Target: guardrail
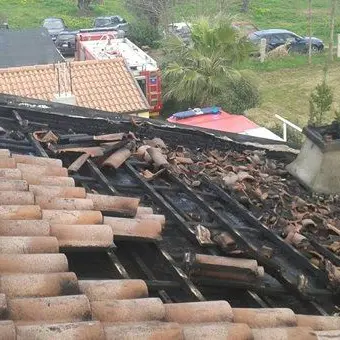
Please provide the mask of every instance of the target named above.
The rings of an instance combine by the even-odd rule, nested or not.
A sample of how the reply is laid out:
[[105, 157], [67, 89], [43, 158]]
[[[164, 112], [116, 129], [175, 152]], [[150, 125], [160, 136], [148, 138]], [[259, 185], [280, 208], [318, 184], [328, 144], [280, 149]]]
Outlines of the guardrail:
[[282, 137], [285, 142], [287, 142], [287, 126], [288, 126], [296, 130], [301, 133], [302, 133], [302, 128], [296, 125], [284, 118], [277, 114], [275, 114], [275, 118], [279, 119], [283, 124], [283, 137]]

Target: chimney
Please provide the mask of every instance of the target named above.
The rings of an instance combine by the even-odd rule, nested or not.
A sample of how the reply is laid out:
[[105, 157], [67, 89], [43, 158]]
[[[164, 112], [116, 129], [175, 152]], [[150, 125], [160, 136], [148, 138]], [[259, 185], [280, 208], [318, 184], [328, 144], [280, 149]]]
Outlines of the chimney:
[[301, 183], [310, 189], [311, 191], [323, 194], [340, 194], [340, 174], [339, 170], [340, 164], [340, 127], [338, 122], [335, 122], [330, 125], [321, 127], [306, 127], [303, 131], [306, 137], [306, 139], [296, 159], [286, 167], [290, 174], [294, 176]]
[[52, 101], [54, 102], [71, 105], [77, 105], [76, 98], [72, 91], [72, 84], [71, 67], [71, 63], [59, 63], [55, 65], [55, 70], [57, 89], [56, 93]]
[[51, 101], [58, 103], [66, 104], [71, 105], [76, 105], [76, 98], [72, 93], [68, 92], [63, 92], [65, 93], [59, 93], [55, 95], [53, 100]]

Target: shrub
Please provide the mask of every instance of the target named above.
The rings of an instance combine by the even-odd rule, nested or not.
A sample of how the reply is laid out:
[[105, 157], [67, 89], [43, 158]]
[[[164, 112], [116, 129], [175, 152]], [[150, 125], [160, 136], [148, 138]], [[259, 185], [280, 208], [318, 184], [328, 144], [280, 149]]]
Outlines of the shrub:
[[258, 89], [248, 78], [242, 77], [238, 80], [233, 82], [228, 86], [222, 96], [218, 98], [217, 104], [222, 106], [225, 110], [231, 113], [240, 114], [244, 113], [247, 109], [253, 108], [259, 105], [260, 101], [260, 94]]
[[156, 48], [159, 46], [161, 37], [159, 31], [146, 21], [140, 21], [135, 23], [131, 23], [128, 36], [130, 40], [139, 46], [148, 46], [152, 48]]
[[331, 106], [333, 101], [333, 94], [331, 88], [327, 85], [325, 81], [321, 82], [323, 83], [317, 85], [313, 92], [311, 94], [309, 102], [310, 104], [310, 109], [309, 124], [315, 126], [319, 126], [324, 123], [325, 115], [331, 110]]

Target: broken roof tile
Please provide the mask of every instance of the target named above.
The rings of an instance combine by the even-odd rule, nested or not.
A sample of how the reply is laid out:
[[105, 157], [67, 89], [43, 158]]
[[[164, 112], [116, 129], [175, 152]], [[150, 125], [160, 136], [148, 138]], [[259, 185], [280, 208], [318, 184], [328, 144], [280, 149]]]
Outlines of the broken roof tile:
[[[125, 337], [160, 337], [166, 339], [207, 339], [218, 340], [228, 338], [247, 340], [277, 335], [295, 339], [314, 340], [317, 332], [311, 333], [311, 328], [317, 331], [340, 329], [339, 317], [320, 317], [296, 315], [288, 308], [266, 309], [232, 308], [227, 301], [212, 301], [163, 304], [159, 298], [149, 298], [147, 284], [141, 280], [78, 280], [75, 274], [68, 271], [68, 262], [66, 256], [58, 253], [59, 247], [110, 247], [114, 236], [122, 236], [148, 238], [159, 238], [165, 221], [163, 215], [153, 215], [153, 209], [138, 206], [139, 200], [124, 197], [88, 194], [82, 188], [59, 186], [30, 185], [30, 191], [20, 191], [20, 186], [14, 191], [2, 191], [0, 182], [0, 197], [2, 216], [0, 223], [0, 313], [16, 321], [16, 339], [32, 339], [41, 334], [47, 339], [65, 339], [86, 336], [90, 339], [120, 339]], [[256, 273], [260, 268], [255, 260], [232, 259], [198, 254], [198, 262], [212, 266], [233, 266], [237, 261], [237, 266]], [[31, 162], [27, 166], [37, 169], [36, 176], [44, 175], [47, 169], [63, 169], [60, 163], [51, 163], [29, 157], [21, 159]], [[135, 218], [103, 217], [101, 212], [95, 210], [124, 212]], [[0, 322], [0, 330], [10, 338], [13, 334], [13, 322]], [[62, 170], [63, 179], [60, 184], [68, 177]], [[36, 205], [31, 205], [33, 195]], [[53, 179], [58, 172], [53, 170]], [[40, 211], [47, 206], [49, 210]], [[21, 203], [16, 207], [13, 202]], [[12, 181], [3, 179], [3, 183]], [[84, 321], [96, 319], [101, 321]]]

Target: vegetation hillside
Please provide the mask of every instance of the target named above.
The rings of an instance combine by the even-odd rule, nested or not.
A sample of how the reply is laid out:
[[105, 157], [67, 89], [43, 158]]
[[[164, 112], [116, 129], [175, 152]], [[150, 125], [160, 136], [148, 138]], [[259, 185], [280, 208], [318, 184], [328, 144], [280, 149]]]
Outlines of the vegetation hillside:
[[[246, 69], [252, 69], [258, 75], [258, 83], [261, 94], [261, 103], [258, 108], [249, 110], [250, 117], [259, 123], [272, 128], [275, 124], [274, 114], [277, 113], [302, 126], [308, 121], [308, 102], [311, 91], [322, 78], [324, 63], [327, 56], [322, 55], [313, 57], [313, 67], [307, 66], [307, 58], [303, 56], [265, 62], [264, 64], [250, 62], [242, 66]], [[192, 17], [207, 16], [211, 17], [219, 11], [229, 15], [235, 16], [235, 20], [244, 21], [250, 21], [260, 29], [271, 28], [284, 28], [289, 29], [301, 35], [307, 35], [308, 0], [250, 0], [248, 13], [242, 13], [241, 9], [243, 0], [172, 0], [175, 5], [171, 10], [170, 19], [175, 22], [182, 21], [190, 21]], [[70, 28], [90, 27], [94, 17], [102, 15], [111, 15], [118, 14], [133, 22], [138, 22], [139, 18], [124, 6], [124, 0], [93, 0], [88, 11], [82, 11], [78, 9], [76, 0], [0, 0], [0, 21], [7, 21], [12, 28], [38, 27], [43, 19], [51, 16], [62, 17]], [[324, 40], [327, 46], [329, 33], [329, 12], [331, 0], [313, 0], [313, 35]], [[340, 83], [339, 79], [340, 63], [336, 60], [330, 67], [330, 74], [329, 81], [335, 94], [335, 100], [339, 104]], [[340, 9], [336, 16], [335, 27], [335, 37], [340, 31]]]
[[[302, 35], [307, 33], [307, 24], [306, 26], [308, 1], [306, 0], [250, 0], [249, 13], [241, 14], [242, 0], [173, 0], [176, 4], [171, 13], [172, 20], [177, 21], [181, 21], [190, 20], [190, 18], [204, 15], [213, 15], [221, 10], [227, 14], [235, 15], [241, 20], [250, 20], [260, 28], [280, 27], [290, 29]], [[0, 16], [9, 22], [10, 26], [18, 28], [31, 27], [39, 26], [44, 18], [50, 16], [63, 17], [70, 28], [76, 28], [85, 27], [91, 25], [93, 17], [101, 15], [118, 14], [131, 20], [135, 19], [133, 13], [129, 13], [124, 6], [124, 0], [104, 0], [102, 6], [95, 0], [91, 5], [92, 11], [88, 12], [82, 12], [77, 9], [77, 0], [0, 0]], [[313, 0], [313, 34], [325, 39], [327, 38], [329, 29], [329, 21], [328, 14], [330, 6], [330, 0]], [[340, 33], [340, 13], [338, 13], [335, 31]]]

